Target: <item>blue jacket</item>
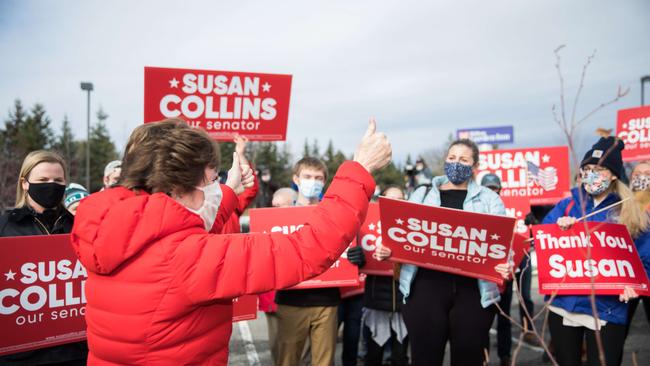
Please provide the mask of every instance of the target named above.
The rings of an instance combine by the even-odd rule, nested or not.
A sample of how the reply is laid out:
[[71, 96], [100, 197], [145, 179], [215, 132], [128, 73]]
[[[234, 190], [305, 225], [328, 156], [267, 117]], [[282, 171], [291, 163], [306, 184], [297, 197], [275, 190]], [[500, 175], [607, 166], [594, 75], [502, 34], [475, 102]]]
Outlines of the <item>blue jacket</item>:
[[[498, 195], [489, 189], [478, 185], [474, 180], [470, 180], [468, 187], [468, 192], [464, 204], [463, 209], [467, 211], [500, 215], [506, 215], [504, 204]], [[439, 186], [450, 181], [446, 176], [439, 176], [432, 179], [432, 187], [428, 194], [424, 197], [426, 189], [423, 187], [415, 191], [408, 200], [412, 202], [433, 206], [440, 206], [441, 203]], [[478, 280], [478, 282], [481, 298], [481, 305], [485, 308], [500, 300], [500, 293], [496, 284], [492, 282], [482, 280]], [[411, 285], [417, 273], [418, 266], [407, 264], [401, 265], [400, 278], [400, 290], [404, 296], [404, 303], [409, 295]]]
[[[620, 200], [618, 195], [611, 193], [596, 207], [594, 207], [594, 201], [581, 186], [571, 190], [571, 196], [562, 200], [547, 214], [542, 223], [547, 224], [556, 223], [558, 218], [564, 216], [581, 217], [585, 214], [588, 214], [602, 207], [605, 207]], [[596, 306], [599, 318], [617, 324], [626, 324], [627, 320], [627, 310], [628, 304], [620, 301], [617, 295], [598, 295], [596, 298]], [[589, 296], [583, 295], [558, 295], [552, 302], [553, 305], [564, 309], [570, 312], [592, 315], [592, 311]], [[607, 221], [616, 221], [611, 218], [612, 213], [610, 209], [594, 215], [586, 220], [591, 221], [602, 222]], [[582, 196], [586, 198], [585, 209], [585, 213], [582, 212], [580, 197], [580, 191], [582, 191]], [[566, 211], [571, 200], [574, 203], [566, 216]], [[650, 247], [645, 249], [650, 252]]]

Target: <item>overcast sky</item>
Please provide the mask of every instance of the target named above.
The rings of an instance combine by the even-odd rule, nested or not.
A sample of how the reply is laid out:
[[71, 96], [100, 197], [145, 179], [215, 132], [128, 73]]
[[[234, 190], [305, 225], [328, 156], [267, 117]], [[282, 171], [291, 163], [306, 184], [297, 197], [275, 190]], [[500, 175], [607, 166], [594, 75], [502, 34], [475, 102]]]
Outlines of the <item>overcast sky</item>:
[[107, 125], [118, 147], [122, 148], [131, 130], [143, 120], [143, 67], [152, 66], [293, 74], [293, 84], [289, 120], [288, 139], [295, 153], [299, 153], [305, 138], [319, 138], [323, 147], [329, 139], [350, 154], [364, 130], [368, 116], [376, 116], [379, 128], [390, 136], [397, 161], [441, 145], [457, 128], [508, 125], [515, 127], [515, 147], [561, 145], [566, 143], [552, 118], [551, 107], [560, 97], [553, 50], [563, 43], [562, 59], [568, 98], [573, 98], [584, 61], [596, 49], [598, 53], [589, 70], [577, 115], [583, 114], [615, 95], [618, 85], [632, 87], [627, 98], [603, 110], [580, 128], [579, 155], [595, 138], [595, 127], [614, 128], [616, 110], [640, 105], [640, 76], [650, 74], [650, 1], [545, 0], [541, 1], [296, 1], [60, 1], [0, 0], [0, 111], [4, 120], [16, 97], [29, 107], [38, 102], [44, 104], [58, 133], [63, 116], [67, 114], [78, 137], [85, 136], [85, 94], [79, 89], [79, 81], [93, 81], [92, 107], [94, 112], [101, 105], [110, 116]]

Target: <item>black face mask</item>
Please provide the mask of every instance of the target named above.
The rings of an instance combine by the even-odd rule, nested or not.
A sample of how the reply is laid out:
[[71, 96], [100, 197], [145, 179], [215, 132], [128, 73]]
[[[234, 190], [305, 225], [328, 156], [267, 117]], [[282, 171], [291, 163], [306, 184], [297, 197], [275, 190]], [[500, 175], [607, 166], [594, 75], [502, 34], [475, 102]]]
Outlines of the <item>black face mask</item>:
[[52, 182], [46, 183], [29, 183], [28, 194], [34, 201], [44, 208], [49, 209], [57, 207], [62, 202], [65, 190], [65, 185]]

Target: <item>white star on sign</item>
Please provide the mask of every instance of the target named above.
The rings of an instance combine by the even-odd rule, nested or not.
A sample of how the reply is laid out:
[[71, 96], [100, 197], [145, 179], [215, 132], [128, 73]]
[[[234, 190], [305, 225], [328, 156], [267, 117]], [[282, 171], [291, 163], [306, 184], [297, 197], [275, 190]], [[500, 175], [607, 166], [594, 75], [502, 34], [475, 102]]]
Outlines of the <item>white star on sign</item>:
[[8, 272], [4, 274], [6, 277], [6, 281], [11, 280], [15, 280], [15, 277], [16, 273], [12, 272], [11, 268]]
[[404, 223], [403, 220], [398, 218], [397, 220], [396, 218], [396, 222], [398, 225], [402, 225]]
[[622, 129], [627, 129], [627, 123], [623, 123], [622, 127], [624, 128]]
[[546, 154], [542, 156], [542, 162], [544, 163], [548, 163], [550, 160], [550, 156]]
[[178, 86], [179, 81], [174, 78], [170, 80], [169, 79], [170, 87], [173, 88], [177, 88]]
[[494, 240], [499, 240], [500, 236], [497, 234], [493, 234], [492, 236], [491, 234], [491, 239]]
[[521, 217], [523, 215], [522, 211], [517, 211], [516, 214], [517, 217]]
[[372, 223], [368, 225], [368, 229], [372, 231], [375, 230], [375, 225], [376, 224]]
[[271, 85], [267, 82], [265, 82], [262, 86], [263, 91], [266, 92], [270, 92]]

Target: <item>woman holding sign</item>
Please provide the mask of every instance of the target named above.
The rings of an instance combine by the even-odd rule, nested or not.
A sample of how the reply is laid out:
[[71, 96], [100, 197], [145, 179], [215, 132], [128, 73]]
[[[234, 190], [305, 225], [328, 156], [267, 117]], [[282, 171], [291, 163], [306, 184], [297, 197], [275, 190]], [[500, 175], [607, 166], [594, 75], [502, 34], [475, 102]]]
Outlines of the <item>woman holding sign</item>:
[[138, 126], [126, 144], [120, 186], [90, 196], [80, 204], [72, 234], [73, 247], [88, 271], [86, 286], [89, 362], [93, 364], [169, 365], [190, 364], [227, 365], [228, 343], [231, 334], [232, 298], [291, 286], [324, 272], [343, 252], [357, 233], [366, 213], [369, 199], [374, 191], [374, 182], [370, 173], [390, 162], [391, 148], [386, 136], [376, 132], [373, 119], [356, 152], [354, 161], [345, 162], [339, 169], [323, 199], [301, 229], [287, 236], [281, 233], [227, 234], [212, 234], [230, 215], [237, 201], [233, 189], [240, 190], [253, 182], [250, 168], [241, 169], [236, 152], [224, 188], [216, 182], [219, 158], [219, 148], [204, 131], [192, 129], [181, 120], [167, 120]]
[[[25, 158], [21, 167], [16, 188], [16, 201], [14, 209], [9, 210], [0, 216], [0, 237], [34, 236], [70, 233], [73, 224], [74, 216], [64, 208], [63, 200], [66, 187], [67, 176], [65, 160], [57, 153], [43, 150], [30, 152]], [[86, 342], [78, 342], [69, 344], [39, 349], [0, 357], [0, 364], [15, 365], [65, 363], [71, 365], [84, 365], [88, 353]]]
[[[449, 273], [403, 264], [400, 273], [400, 290], [405, 298], [402, 311], [411, 343], [412, 361], [413, 366], [443, 365], [446, 343], [450, 343], [452, 365], [483, 365], [489, 345], [489, 330], [496, 312], [494, 304], [500, 300], [499, 290], [495, 283]], [[431, 186], [418, 188], [410, 197], [409, 201], [431, 205], [497, 215], [505, 215], [505, 208], [499, 196], [491, 190], [476, 183], [473, 177], [479, 161], [479, 149], [471, 140], [463, 139], [452, 142], [449, 146], [444, 167], [446, 175], [433, 178]], [[513, 265], [504, 263], [494, 269], [507, 279]], [[389, 248], [383, 247], [376, 254], [382, 258], [390, 256]]]
[[[599, 140], [585, 155], [580, 166], [580, 186], [572, 190], [572, 196], [561, 201], [553, 208], [543, 220], [543, 224], [556, 223], [564, 230], [577, 223], [579, 217], [593, 214], [586, 220], [616, 222], [625, 225], [633, 238], [638, 241], [639, 235], [648, 228], [648, 216], [641, 211], [632, 197], [632, 193], [625, 183], [626, 179], [621, 153], [624, 148], [623, 140], [612, 137], [606, 137]], [[581, 352], [583, 341], [586, 335], [588, 365], [600, 365], [598, 348], [596, 343], [595, 328], [599, 328], [603, 346], [606, 365], [620, 365], [626, 334], [628, 300], [637, 296], [633, 289], [627, 288], [620, 296], [596, 296], [595, 304], [598, 311], [598, 319], [594, 318], [589, 296], [557, 295], [551, 303], [548, 320], [557, 362], [562, 366], [581, 365]], [[613, 205], [610, 209], [602, 210]]]

